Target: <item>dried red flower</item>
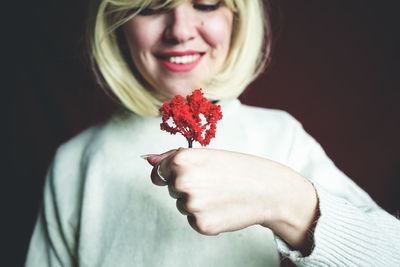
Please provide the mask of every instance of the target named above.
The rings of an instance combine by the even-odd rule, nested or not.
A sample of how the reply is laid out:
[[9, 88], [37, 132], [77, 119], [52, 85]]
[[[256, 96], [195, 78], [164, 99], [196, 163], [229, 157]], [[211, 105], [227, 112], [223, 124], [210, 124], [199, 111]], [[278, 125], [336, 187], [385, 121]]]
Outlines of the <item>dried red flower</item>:
[[[165, 102], [159, 110], [162, 116], [161, 130], [167, 131], [171, 134], [181, 133], [188, 141], [189, 148], [191, 148], [193, 141], [198, 141], [203, 147], [209, 144], [211, 139], [215, 137], [217, 121], [221, 119], [222, 117], [221, 107], [210, 102], [203, 95], [201, 87], [200, 89], [194, 90], [192, 94], [187, 96], [186, 100], [181, 95], [177, 95], [172, 99], [170, 103]], [[173, 124], [172, 126], [167, 122], [172, 118]]]

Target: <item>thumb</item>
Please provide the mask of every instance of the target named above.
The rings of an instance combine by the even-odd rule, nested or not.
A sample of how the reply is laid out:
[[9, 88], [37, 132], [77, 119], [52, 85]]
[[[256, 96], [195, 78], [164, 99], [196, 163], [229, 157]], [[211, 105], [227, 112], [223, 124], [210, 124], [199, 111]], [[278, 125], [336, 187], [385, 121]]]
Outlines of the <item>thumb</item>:
[[143, 158], [146, 160], [147, 160], [150, 165], [155, 166], [160, 163], [163, 159], [177, 152], [180, 149], [175, 149], [168, 151], [161, 154], [151, 154], [140, 156]]

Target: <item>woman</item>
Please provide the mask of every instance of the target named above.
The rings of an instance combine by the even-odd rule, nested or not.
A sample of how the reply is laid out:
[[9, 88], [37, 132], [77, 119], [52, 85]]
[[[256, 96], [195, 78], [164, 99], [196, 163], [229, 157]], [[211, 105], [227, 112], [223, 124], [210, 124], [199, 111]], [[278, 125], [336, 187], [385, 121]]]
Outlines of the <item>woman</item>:
[[[262, 1], [217, 1], [213, 0], [185, 1], [102, 1], [93, 5], [94, 19], [89, 31], [92, 54], [98, 69], [98, 77], [119, 99], [125, 108], [105, 123], [87, 130], [60, 147], [49, 171], [45, 186], [43, 206], [33, 235], [26, 266], [160, 266], [279, 266], [278, 250], [299, 265], [379, 266], [399, 264], [400, 226], [399, 221], [381, 209], [358, 187], [334, 166], [314, 139], [307, 135], [299, 123], [285, 112], [243, 106], [236, 98], [261, 71], [269, 55], [271, 39], [270, 23], [264, 24]], [[207, 97], [221, 105], [224, 118], [218, 125], [217, 137], [211, 142], [212, 149], [175, 149], [186, 145], [183, 137], [166, 135], [159, 130], [160, 118], [156, 115], [162, 100], [168, 100], [177, 94], [186, 95], [200, 86], [204, 88]], [[150, 171], [148, 164], [137, 156], [142, 154], [152, 166], [151, 179], [154, 184], [167, 187], [155, 187], [148, 178]], [[165, 153], [148, 155], [154, 151]]]

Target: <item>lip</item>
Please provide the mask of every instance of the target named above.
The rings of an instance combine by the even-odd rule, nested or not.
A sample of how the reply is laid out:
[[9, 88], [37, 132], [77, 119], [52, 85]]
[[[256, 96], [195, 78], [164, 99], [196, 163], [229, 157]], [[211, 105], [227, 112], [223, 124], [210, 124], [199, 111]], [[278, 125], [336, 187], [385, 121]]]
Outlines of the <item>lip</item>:
[[159, 55], [157, 56], [163, 57], [180, 56], [191, 55], [200, 54], [204, 54], [204, 52], [200, 51], [191, 50], [187, 50], [185, 51], [169, 51], [157, 54]]
[[[175, 72], [188, 72], [194, 69], [198, 64], [201, 60], [203, 56], [205, 53], [200, 51], [188, 50], [186, 51], [170, 51], [161, 53], [156, 56], [158, 60], [164, 67], [170, 71]], [[192, 62], [184, 64], [173, 63], [169, 61], [168, 62], [168, 57], [178, 56], [193, 55], [197, 55], [198, 53], [199, 57], [199, 58]]]

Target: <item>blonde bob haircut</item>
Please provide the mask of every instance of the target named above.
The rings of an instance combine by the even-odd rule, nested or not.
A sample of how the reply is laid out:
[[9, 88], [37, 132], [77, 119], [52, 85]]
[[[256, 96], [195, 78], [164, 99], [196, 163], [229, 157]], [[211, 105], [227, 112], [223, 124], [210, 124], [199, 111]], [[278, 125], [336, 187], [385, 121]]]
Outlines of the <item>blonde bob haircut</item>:
[[[158, 115], [158, 109], [167, 97], [154, 90], [147, 90], [140, 74], [135, 70], [131, 58], [127, 57], [122, 44], [125, 40], [121, 35], [121, 26], [146, 8], [156, 9], [161, 8], [165, 9], [172, 8], [186, 0], [93, 0], [90, 12], [88, 27], [88, 48], [93, 68], [99, 83], [105, 88], [110, 89], [123, 105], [130, 110], [142, 116], [153, 116]], [[272, 39], [271, 23], [264, 10], [263, 0], [225, 0], [222, 2], [234, 12], [233, 28], [229, 53], [222, 68], [203, 88], [206, 97], [211, 100], [233, 99], [238, 97], [255, 77], [263, 71], [270, 54]]]

